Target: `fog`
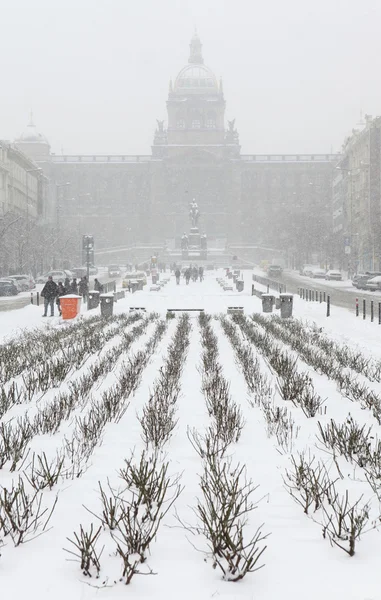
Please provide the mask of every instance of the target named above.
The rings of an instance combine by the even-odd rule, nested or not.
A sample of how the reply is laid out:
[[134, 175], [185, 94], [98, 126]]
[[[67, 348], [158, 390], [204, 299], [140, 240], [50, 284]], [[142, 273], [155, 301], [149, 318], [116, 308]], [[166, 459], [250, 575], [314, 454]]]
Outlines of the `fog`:
[[29, 111], [33, 109], [36, 124], [49, 140], [55, 153], [149, 154], [157, 118], [166, 120], [166, 102], [169, 82], [187, 61], [189, 40], [196, 26], [202, 42], [205, 62], [219, 76], [223, 77], [228, 119], [236, 118], [243, 153], [320, 153], [340, 150], [344, 138], [360, 119], [361, 113], [378, 114], [381, 85], [379, 75], [381, 3], [377, 0], [321, 0], [315, 3], [308, 0], [274, 0], [270, 2], [251, 0], [195, 0], [191, 2], [144, 0], [133, 2], [126, 0], [33, 0], [1, 0], [0, 59], [1, 84], [0, 103], [0, 138], [12, 140], [21, 134], [27, 123]]

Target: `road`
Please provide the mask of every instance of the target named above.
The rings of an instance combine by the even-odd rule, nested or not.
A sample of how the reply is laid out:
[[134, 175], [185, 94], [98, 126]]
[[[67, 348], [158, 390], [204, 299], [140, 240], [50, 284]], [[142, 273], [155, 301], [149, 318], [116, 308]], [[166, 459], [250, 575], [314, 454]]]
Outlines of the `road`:
[[[361, 310], [362, 304], [362, 300], [366, 299], [367, 307], [370, 307], [370, 301], [373, 300], [376, 307], [381, 300], [381, 294], [373, 292], [358, 289], [352, 286], [350, 281], [337, 282], [321, 280], [299, 275], [295, 272], [291, 271], [284, 271], [281, 277], [277, 278], [271, 278], [287, 285], [287, 292], [298, 294], [298, 288], [302, 288], [310, 290], [315, 290], [325, 292], [330, 295], [331, 302], [332, 306], [337, 306], [346, 308], [350, 310], [355, 311], [356, 298], [358, 298]], [[371, 309], [367, 308], [368, 312]]]

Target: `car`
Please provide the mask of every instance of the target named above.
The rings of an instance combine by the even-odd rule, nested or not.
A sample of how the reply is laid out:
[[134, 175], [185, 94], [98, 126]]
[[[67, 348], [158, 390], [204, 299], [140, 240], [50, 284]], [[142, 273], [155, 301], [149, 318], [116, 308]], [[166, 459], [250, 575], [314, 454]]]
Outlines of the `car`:
[[267, 270], [267, 274], [270, 276], [281, 276], [283, 270], [281, 266], [279, 265], [270, 265]]
[[364, 273], [358, 273], [360, 274], [355, 274], [352, 279], [352, 286], [356, 287], [356, 284], [358, 280], [359, 279], [366, 276], [366, 274]]
[[366, 285], [369, 281], [375, 277], [380, 276], [381, 274], [380, 272], [371, 272], [367, 271], [367, 272], [356, 280], [355, 287], [359, 289], [367, 289]]
[[311, 277], [314, 270], [319, 268], [318, 266], [314, 265], [307, 264], [303, 266], [303, 267], [300, 274], [304, 276], [308, 276]]
[[337, 270], [335, 270], [331, 269], [333, 270], [328, 270], [325, 275], [325, 279], [327, 280], [342, 281], [343, 277], [341, 272]]
[[315, 279], [324, 279], [326, 275], [326, 271], [324, 269], [316, 268], [311, 270], [311, 275], [309, 276]]
[[46, 283], [47, 280], [49, 276], [52, 276], [53, 280], [56, 281], [63, 281], [67, 278], [71, 279], [73, 278], [73, 274], [71, 271], [67, 270], [52, 270], [45, 273], [47, 274], [42, 275], [37, 278], [37, 283]]
[[108, 275], [111, 277], [120, 277], [121, 275], [121, 270], [119, 266], [120, 265], [113, 264], [108, 267]]
[[72, 268], [71, 271], [73, 273], [73, 277], [79, 279], [85, 276], [87, 276], [87, 268], [85, 267], [79, 267], [75, 268]]
[[0, 296], [11, 296], [16, 295], [20, 292], [19, 291], [17, 287], [13, 281], [10, 281], [6, 279], [1, 279], [0, 282]]
[[123, 278], [122, 285], [123, 288], [127, 288], [129, 286], [129, 282], [133, 280], [139, 281], [143, 281], [143, 285], [147, 285], [147, 280], [145, 272], [141, 271], [138, 271], [134, 272], [127, 272]]
[[371, 291], [377, 291], [381, 290], [381, 276], [377, 276], [368, 280], [366, 284], [365, 285], [365, 289]]
[[33, 277], [27, 276], [29, 275], [13, 275], [8, 277], [15, 281], [17, 286], [20, 292], [21, 291], [28, 291], [35, 288], [35, 283]]

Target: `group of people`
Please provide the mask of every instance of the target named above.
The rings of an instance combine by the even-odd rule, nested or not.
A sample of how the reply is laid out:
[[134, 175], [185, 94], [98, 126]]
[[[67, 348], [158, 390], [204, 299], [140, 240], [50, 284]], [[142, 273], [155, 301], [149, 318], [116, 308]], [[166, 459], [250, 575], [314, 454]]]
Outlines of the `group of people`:
[[[53, 281], [53, 277], [50, 275], [41, 292], [41, 295], [44, 299], [44, 312], [43, 317], [47, 316], [48, 309], [50, 308], [50, 316], [54, 316], [54, 304], [56, 303], [60, 316], [61, 314], [60, 297], [70, 294], [82, 296], [83, 300], [87, 301], [89, 289], [88, 281], [86, 276], [82, 277], [79, 282], [74, 277], [72, 281], [67, 277], [62, 283], [61, 279], [58, 284]], [[96, 278], [94, 281], [94, 289], [102, 294], [103, 290], [103, 286]]]
[[[185, 270], [183, 274], [187, 285], [188, 285], [191, 279], [195, 282], [200, 278], [200, 283], [204, 278], [204, 270], [202, 266], [199, 267], [195, 266], [190, 266]], [[181, 272], [179, 267], [176, 267], [175, 274], [177, 286], [180, 284]]]

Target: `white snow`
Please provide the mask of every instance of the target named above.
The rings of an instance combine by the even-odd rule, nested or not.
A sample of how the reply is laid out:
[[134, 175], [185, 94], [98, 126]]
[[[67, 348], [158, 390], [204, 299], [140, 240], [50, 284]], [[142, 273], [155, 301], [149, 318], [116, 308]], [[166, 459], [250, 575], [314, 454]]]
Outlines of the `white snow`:
[[[223, 581], [221, 573], [194, 548], [205, 549], [204, 540], [192, 539], [180, 526], [171, 509], [160, 528], [147, 562], [156, 575], [136, 575], [128, 587], [118, 581], [121, 575], [121, 560], [111, 554], [116, 550], [109, 540], [101, 559], [101, 579], [83, 577], [78, 563], [69, 561], [70, 556], [63, 551], [81, 524], [86, 528], [92, 522], [97, 526], [96, 520], [84, 507], [96, 512], [100, 510], [98, 481], [105, 488], [119, 485], [117, 472], [132, 452], [138, 458], [144, 447], [138, 417], [149, 397], [178, 322], [178, 318], [168, 321], [167, 331], [145, 370], [140, 384], [120, 422], [106, 424], [102, 443], [95, 448], [87, 470], [79, 479], [62, 482], [44, 494], [44, 500], [50, 505], [58, 493], [57, 506], [50, 523], [51, 529], [36, 539], [15, 548], [7, 535], [0, 549], [0, 591], [3, 599], [80, 600], [131, 598], [166, 600], [255, 600], [381, 600], [380, 556], [381, 534], [376, 529], [364, 535], [358, 543], [355, 556], [351, 558], [322, 537], [320, 525], [306, 515], [285, 490], [282, 477], [289, 464], [289, 456], [279, 453], [275, 437], [267, 437], [265, 420], [260, 408], [249, 405], [246, 382], [236, 362], [233, 350], [218, 321], [212, 320], [213, 330], [218, 337], [219, 361], [229, 382], [232, 397], [242, 410], [245, 421], [241, 439], [230, 451], [234, 461], [246, 465], [248, 475], [258, 487], [254, 498], [260, 500], [258, 507], [250, 516], [250, 533], [263, 523], [263, 531], [270, 534], [263, 558], [264, 568], [236, 583]], [[244, 271], [245, 291], [223, 291], [216, 278], [225, 276], [224, 271], [212, 272], [206, 271], [204, 282], [176, 285], [174, 276], [160, 291], [150, 291], [150, 281], [144, 290], [129, 294], [114, 305], [114, 314], [128, 312], [130, 306], [157, 312], [164, 318], [168, 309], [192, 309], [190, 344], [181, 381], [181, 392], [177, 404], [177, 427], [163, 454], [173, 475], [182, 474], [183, 492], [175, 503], [176, 511], [183, 521], [193, 523], [195, 518], [192, 509], [201, 493], [198, 481], [203, 467], [187, 436], [187, 428], [203, 431], [209, 420], [201, 387], [200, 365], [201, 345], [197, 319], [200, 308], [212, 314], [227, 313], [228, 307], [243, 307], [246, 315], [262, 311], [261, 299], [251, 295], [252, 271]], [[358, 349], [375, 360], [381, 360], [381, 327], [344, 309], [331, 306], [331, 316], [327, 319], [325, 303], [306, 302], [294, 295], [294, 316], [323, 328], [330, 338]], [[310, 448], [312, 453], [328, 461], [329, 457], [315, 446], [318, 420], [326, 424], [331, 417], [341, 424], [350, 412], [359, 422], [373, 426], [374, 433], [381, 437], [381, 428], [369, 413], [342, 396], [335, 383], [300, 361], [299, 368], [311, 373], [315, 389], [326, 401], [326, 415], [307, 420], [300, 409], [286, 404], [300, 429], [294, 452]], [[44, 331], [70, 326], [59, 317], [42, 319], [43, 306], [29, 305], [22, 309], [0, 313], [0, 344], [36, 327]], [[361, 471], [345, 461], [340, 461], [345, 478], [341, 485], [357, 498], [363, 492], [365, 501], [371, 502], [374, 516], [380, 513], [380, 507]], [[75, 426], [71, 420], [56, 435], [36, 437], [31, 444], [34, 451], [54, 452], [60, 448], [63, 436]], [[117, 382], [120, 362], [92, 391], [92, 400], [99, 400], [103, 391]], [[281, 406], [285, 405], [276, 388], [274, 376], [260, 354], [260, 363], [275, 390], [274, 402]], [[23, 472], [11, 473], [4, 467], [0, 472], [0, 485], [11, 485]], [[153, 329], [152, 323], [145, 334], [133, 343], [131, 353], [142, 349]], [[99, 311], [87, 311], [83, 305], [78, 319], [85, 319]], [[47, 393], [44, 403], [49, 402], [59, 391], [55, 389]], [[17, 409], [18, 416], [31, 407], [21, 404]], [[100, 356], [115, 344], [115, 340], [107, 343]], [[86, 371], [92, 363], [90, 358], [80, 372]], [[68, 390], [66, 380], [59, 389]], [[6, 413], [0, 423], [9, 421]]]

